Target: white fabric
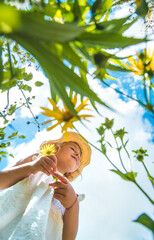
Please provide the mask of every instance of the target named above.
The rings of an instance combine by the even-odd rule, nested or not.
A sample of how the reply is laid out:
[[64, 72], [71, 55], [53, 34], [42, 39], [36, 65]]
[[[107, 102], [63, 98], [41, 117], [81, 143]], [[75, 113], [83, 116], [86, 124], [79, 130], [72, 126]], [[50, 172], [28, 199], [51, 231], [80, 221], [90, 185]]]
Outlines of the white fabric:
[[49, 183], [54, 181], [51, 175], [49, 177], [42, 173], [38, 173], [27, 178], [21, 181], [9, 188], [0, 192], [0, 240], [60, 240], [62, 239], [63, 217], [65, 209], [58, 200], [53, 198], [53, 188], [49, 186]]

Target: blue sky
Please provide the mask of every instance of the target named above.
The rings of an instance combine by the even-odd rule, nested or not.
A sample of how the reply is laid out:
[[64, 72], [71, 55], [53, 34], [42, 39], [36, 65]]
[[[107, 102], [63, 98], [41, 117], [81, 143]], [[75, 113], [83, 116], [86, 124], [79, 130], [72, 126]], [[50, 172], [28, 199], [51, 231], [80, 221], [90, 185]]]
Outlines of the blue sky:
[[[131, 222], [144, 212], [145, 212], [153, 219], [153, 208], [146, 198], [132, 183], [124, 181], [118, 176], [110, 171], [112, 167], [102, 155], [94, 149], [92, 149], [92, 157], [91, 164], [83, 170], [82, 178], [79, 177], [74, 183], [72, 183], [77, 193], [83, 193], [87, 196], [84, 201], [80, 203], [80, 219], [79, 230], [77, 240], [93, 240], [95, 239], [100, 240], [104, 239], [113, 240], [152, 240], [152, 235], [150, 231], [144, 227], [138, 224]], [[135, 102], [124, 98], [116, 93], [111, 89], [107, 88], [102, 88], [101, 83], [93, 79], [89, 75], [88, 80], [91, 87], [101, 98], [116, 109], [120, 113], [115, 113], [97, 104], [98, 109], [103, 116], [115, 119], [115, 130], [121, 128], [125, 127], [128, 134], [126, 138], [129, 138], [128, 149], [133, 160], [133, 154], [131, 151], [140, 147], [148, 150], [149, 156], [146, 161], [147, 166], [154, 175], [153, 164], [151, 160], [154, 155], [153, 140], [153, 120], [145, 110]], [[62, 135], [59, 127], [49, 132], [46, 131], [46, 126], [41, 126], [41, 131], [37, 133], [37, 127], [32, 123], [28, 125], [25, 123], [28, 121], [32, 122], [33, 120], [27, 108], [23, 108], [14, 115], [16, 120], [11, 122], [14, 128], [18, 130], [20, 134], [26, 135], [26, 139], [16, 139], [8, 150], [15, 155], [15, 159], [9, 158], [0, 163], [0, 170], [4, 168], [6, 165], [18, 160], [37, 151], [40, 143], [45, 140], [58, 138]], [[50, 95], [49, 86], [48, 82], [44, 75], [32, 68], [28, 69], [33, 72], [34, 79], [29, 83], [33, 86], [32, 95], [37, 95], [33, 102], [33, 113], [37, 115], [40, 123], [44, 122], [47, 118], [40, 114], [40, 106], [44, 106], [49, 107], [50, 105], [47, 99]], [[142, 90], [139, 84], [139, 80], [125, 75], [129, 74], [119, 74], [118, 72], [113, 75], [119, 78], [119, 82], [112, 82], [112, 87], [118, 87], [130, 94], [135, 94], [142, 97]], [[79, 123], [75, 124], [76, 128], [91, 142], [99, 146], [97, 142], [99, 138], [95, 128], [99, 126], [103, 119], [96, 113], [94, 113], [96, 117], [91, 122], [86, 124], [87, 128]], [[153, 193], [153, 189], [147, 180], [146, 174], [140, 163], [133, 161], [133, 169], [139, 173], [137, 179], [144, 189], [154, 198]], [[16, 89], [10, 90], [10, 101], [18, 100], [21, 96]], [[109, 157], [119, 166], [119, 160], [114, 150], [109, 150]], [[44, 85], [40, 88], [34, 86], [35, 81], [43, 81]], [[1, 108], [5, 101], [5, 93], [1, 95]], [[123, 156], [126, 166], [129, 166], [125, 154]], [[134, 47], [132, 51], [134, 54], [138, 47]], [[11, 132], [11, 128], [7, 127], [7, 133]], [[108, 134], [108, 138], [112, 143], [112, 138]], [[134, 87], [138, 90], [134, 93]], [[88, 70], [92, 73], [92, 68]]]

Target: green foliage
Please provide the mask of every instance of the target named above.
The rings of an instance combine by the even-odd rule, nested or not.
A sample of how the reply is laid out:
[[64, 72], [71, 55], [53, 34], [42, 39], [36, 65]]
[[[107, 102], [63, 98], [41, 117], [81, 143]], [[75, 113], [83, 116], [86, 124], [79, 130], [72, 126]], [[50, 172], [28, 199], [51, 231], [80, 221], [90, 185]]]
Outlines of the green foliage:
[[145, 156], [148, 156], [147, 151], [148, 150], [143, 150], [142, 146], [141, 148], [137, 150], [135, 150], [131, 151], [135, 153], [135, 157], [137, 160], [142, 162], [143, 161]]
[[154, 233], [154, 222], [148, 215], [144, 213], [145, 214], [140, 215], [136, 220], [133, 221], [139, 223], [141, 224], [150, 230]]
[[39, 81], [36, 81], [35, 84], [35, 86], [39, 87], [43, 85], [43, 83]]
[[125, 174], [120, 171], [112, 170], [111, 171], [119, 175], [120, 177], [121, 175], [121, 178], [127, 181], [131, 181], [134, 182], [137, 175], [137, 173], [133, 172], [128, 172]]
[[[97, 141], [100, 142], [100, 149], [98, 149], [106, 158], [114, 168], [114, 169], [110, 170], [120, 176], [123, 180], [132, 182], [147, 198], [150, 202], [152, 204], [154, 204], [154, 200], [151, 199], [151, 198], [139, 184], [137, 181], [137, 175], [138, 173], [132, 170], [132, 165], [130, 155], [126, 147], [128, 141], [129, 140], [125, 141], [125, 134], [127, 134], [124, 127], [115, 131], [113, 130], [114, 126], [114, 119], [110, 120], [106, 117], [104, 121], [101, 125], [97, 130], [100, 139]], [[149, 172], [144, 162], [144, 156], [148, 156], [147, 151], [148, 150], [144, 150], [142, 147], [137, 150], [132, 150], [135, 154], [135, 158], [140, 162], [141, 162], [147, 174], [149, 181], [152, 185], [154, 188], [154, 178]], [[148, 228], [154, 232], [154, 223], [146, 214], [142, 214], [138, 219], [134, 221], [140, 223]], [[119, 159], [121, 164], [120, 168], [108, 155], [109, 149], [107, 149], [107, 147], [117, 152], [117, 156], [119, 156]], [[109, 132], [112, 134], [113, 138], [115, 141], [115, 147], [114, 145], [107, 141], [107, 135]], [[121, 156], [123, 155], [120, 153], [125, 153], [128, 160], [129, 162], [130, 169], [129, 170], [126, 166], [126, 158]], [[125, 161], [123, 161], [123, 158], [124, 158]], [[119, 142], [117, 140], [118, 138]]]
[[19, 135], [18, 137], [23, 139], [27, 138], [23, 135]]
[[142, 17], [145, 18], [146, 14], [147, 16], [148, 10], [148, 5], [146, 1], [144, 0], [140, 1], [142, 0], [138, 1], [140, 0], [136, 0], [137, 10], [136, 8], [136, 13]]
[[[107, 105], [98, 98], [94, 92], [90, 90], [88, 84], [84, 81], [82, 73], [80, 78], [64, 64], [64, 60], [67, 59], [71, 66], [77, 66], [79, 71], [88, 71], [81, 59], [84, 55], [87, 64], [89, 61], [96, 66], [96, 76], [102, 80], [105, 76], [107, 67], [116, 69], [114, 66], [108, 65], [111, 55], [101, 49], [104, 48], [121, 48], [119, 49], [126, 47], [145, 41], [145, 39], [138, 39], [125, 37], [121, 34], [132, 25], [137, 19], [132, 20], [128, 17], [120, 19], [107, 20], [113, 5], [113, 0], [108, 1], [102, 0], [95, 1], [92, 6], [86, 1], [75, 0], [67, 2], [57, 3], [56, 1], [52, 1], [52, 5], [39, 2], [37, 4], [32, 2], [29, 4], [31, 5], [30, 10], [20, 10], [5, 4], [1, 4], [0, 11], [3, 11], [0, 20], [0, 33], [7, 39], [11, 39], [15, 40], [15, 45], [12, 50], [22, 55], [17, 42], [28, 51], [26, 54], [29, 61], [33, 62], [38, 61], [49, 79], [51, 92], [51, 93], [55, 100], [57, 94], [76, 117], [76, 114], [70, 100], [66, 94], [66, 88], [70, 86], [70, 89], [79, 93], [83, 96], [89, 97], [95, 106], [94, 102], [97, 101], [107, 107]], [[3, 88], [5, 90], [14, 86], [17, 84], [17, 79], [21, 81], [21, 78], [27, 81], [31, 80], [32, 75], [21, 74], [20, 72], [21, 77], [17, 76], [15, 70], [12, 77], [12, 75], [5, 76], [3, 82], [7, 82]], [[26, 91], [31, 91], [31, 87], [24, 83], [20, 86]], [[14, 65], [18, 63], [16, 55], [12, 54]], [[91, 11], [91, 16], [88, 23], [86, 15], [90, 9]], [[26, 63], [26, 58], [21, 57], [21, 62], [22, 64]], [[9, 61], [6, 67], [9, 75]], [[12, 16], [14, 20], [4, 17], [6, 16]], [[117, 56], [112, 55], [112, 59]], [[102, 17], [104, 14], [104, 20]]]
[[123, 129], [117, 130], [116, 131], [114, 134], [115, 138], [120, 138], [123, 143], [123, 141], [124, 135], [128, 133], [125, 131], [125, 128], [121, 128]]

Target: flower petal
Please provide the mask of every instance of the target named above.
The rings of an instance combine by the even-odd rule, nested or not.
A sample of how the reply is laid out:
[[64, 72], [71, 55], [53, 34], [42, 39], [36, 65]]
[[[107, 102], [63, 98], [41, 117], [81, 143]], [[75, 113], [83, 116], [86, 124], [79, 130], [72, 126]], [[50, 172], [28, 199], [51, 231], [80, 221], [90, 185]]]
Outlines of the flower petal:
[[40, 108], [46, 112], [42, 112], [42, 114], [46, 116], [51, 117], [58, 119], [62, 119], [62, 114], [57, 113], [55, 110], [51, 110], [47, 108], [42, 107]]
[[41, 124], [43, 125], [47, 124], [53, 121], [55, 121], [55, 119], [54, 119], [47, 121]]
[[77, 93], [75, 93], [74, 98], [73, 96], [72, 102], [74, 105], [75, 106], [77, 102]]
[[61, 110], [57, 107], [57, 105], [53, 99], [49, 98], [48, 97], [49, 102], [50, 102], [54, 109], [54, 110], [58, 110], [56, 111], [61, 114]]
[[82, 101], [80, 105], [75, 109], [77, 113], [84, 109], [84, 107], [88, 105], [87, 102], [89, 99], [88, 97], [87, 99]]
[[46, 129], [48, 130], [46, 131], [49, 131], [53, 129], [54, 128], [60, 124], [58, 123], [55, 124], [50, 127]]

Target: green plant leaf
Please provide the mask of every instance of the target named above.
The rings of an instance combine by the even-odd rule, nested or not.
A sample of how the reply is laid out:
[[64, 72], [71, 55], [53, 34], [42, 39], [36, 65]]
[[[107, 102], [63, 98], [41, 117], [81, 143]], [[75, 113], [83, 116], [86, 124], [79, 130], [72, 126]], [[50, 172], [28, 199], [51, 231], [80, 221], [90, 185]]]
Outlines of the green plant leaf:
[[105, 144], [101, 143], [101, 149], [103, 154], [106, 155], [106, 149]]
[[1, 89], [1, 84], [3, 77], [3, 70], [2, 57], [2, 48], [3, 44], [1, 40], [0, 42], [0, 87]]
[[66, 94], [63, 94], [63, 90], [65, 93], [65, 87], [69, 87], [76, 92], [88, 97], [94, 101], [96, 101], [109, 108], [111, 108], [101, 101], [93, 91], [89, 88], [88, 84], [84, 81], [76, 74], [70, 69], [63, 64], [57, 57], [56, 55], [51, 52], [50, 48], [48, 48], [47, 44], [42, 44], [38, 42], [33, 41], [32, 39], [20, 37], [17, 34], [10, 36], [18, 42], [26, 49], [38, 60], [40, 64], [43, 68], [45, 72], [52, 84], [51, 85], [54, 89], [55, 93], [57, 90], [57, 93], [62, 99], [66, 105], [75, 116], [77, 116], [73, 105], [68, 97], [66, 97]]
[[129, 172], [125, 174], [119, 171], [115, 170], [110, 170], [113, 172], [117, 174], [123, 179], [127, 181], [133, 181], [133, 183], [137, 175], [137, 173], [131, 172]]
[[2, 155], [2, 156], [8, 153], [5, 151], [0, 151], [0, 155]]
[[82, 70], [86, 72], [87, 72], [87, 69], [83, 63], [81, 62], [80, 57], [79, 57], [71, 46], [72, 45], [68, 43], [64, 43], [66, 44], [63, 44], [63, 52], [64, 58], [68, 60], [72, 65], [77, 66]]
[[110, 71], [114, 71], [118, 72], [116, 71], [127, 72], [133, 72], [131, 70], [126, 68], [127, 67], [124, 68], [119, 66], [113, 65], [109, 63], [107, 63], [107, 69], [112, 70]]
[[18, 132], [13, 132], [9, 137], [8, 135], [8, 139], [11, 139], [17, 136], [18, 134]]
[[25, 81], [29, 81], [33, 78], [33, 74], [31, 73], [27, 74], [26, 72], [25, 74], [24, 72], [23, 77]]
[[83, 32], [78, 38], [77, 36], [77, 40], [82, 42], [85, 46], [97, 47], [113, 49], [111, 48], [123, 48], [128, 47], [128, 46], [137, 44], [145, 41], [145, 39], [139, 39], [131, 37], [125, 37], [120, 34], [116, 33], [111, 34], [113, 33], [101, 32], [96, 32], [92, 33], [88, 32]]
[[135, 220], [132, 222], [136, 222], [141, 224], [150, 230], [154, 233], [154, 222], [148, 215], [144, 213], [144, 214], [141, 215]]
[[36, 81], [35, 84], [35, 86], [39, 87], [43, 85], [43, 83], [39, 81]]
[[119, 32], [121, 29], [123, 25], [130, 17], [130, 16], [127, 17], [118, 19], [114, 19], [109, 21], [105, 21], [98, 23], [97, 24], [97, 28], [101, 30], [101, 29], [108, 32], [109, 34], [109, 32], [114, 33], [119, 33]]
[[13, 154], [9, 154], [10, 157], [14, 158]]
[[121, 128], [123, 129], [116, 130], [116, 132], [114, 134], [115, 138], [119, 137], [123, 143], [123, 141], [124, 135], [128, 133], [128, 132], [125, 131], [125, 128]]
[[[17, 10], [10, 6], [9, 5], [1, 4], [0, 7], [0, 33], [7, 33], [5, 34], [14, 33], [18, 34], [17, 33], [21, 36], [29, 37], [32, 39], [39, 40], [52, 41], [63, 42], [72, 40], [81, 34], [88, 27], [84, 26], [79, 26], [78, 27], [76, 23], [63, 23], [65, 24], [58, 23], [53, 21], [45, 20], [38, 15], [38, 14], [34, 12]], [[12, 15], [13, 19], [12, 21], [11, 17]], [[7, 17], [5, 16], [9, 16], [9, 18]]]
[[114, 119], [109, 120], [108, 118], [105, 118], [105, 122], [104, 125], [107, 129], [111, 129], [112, 128], [114, 123]]
[[22, 139], [23, 139], [27, 138], [23, 135], [19, 135], [18, 137]]

